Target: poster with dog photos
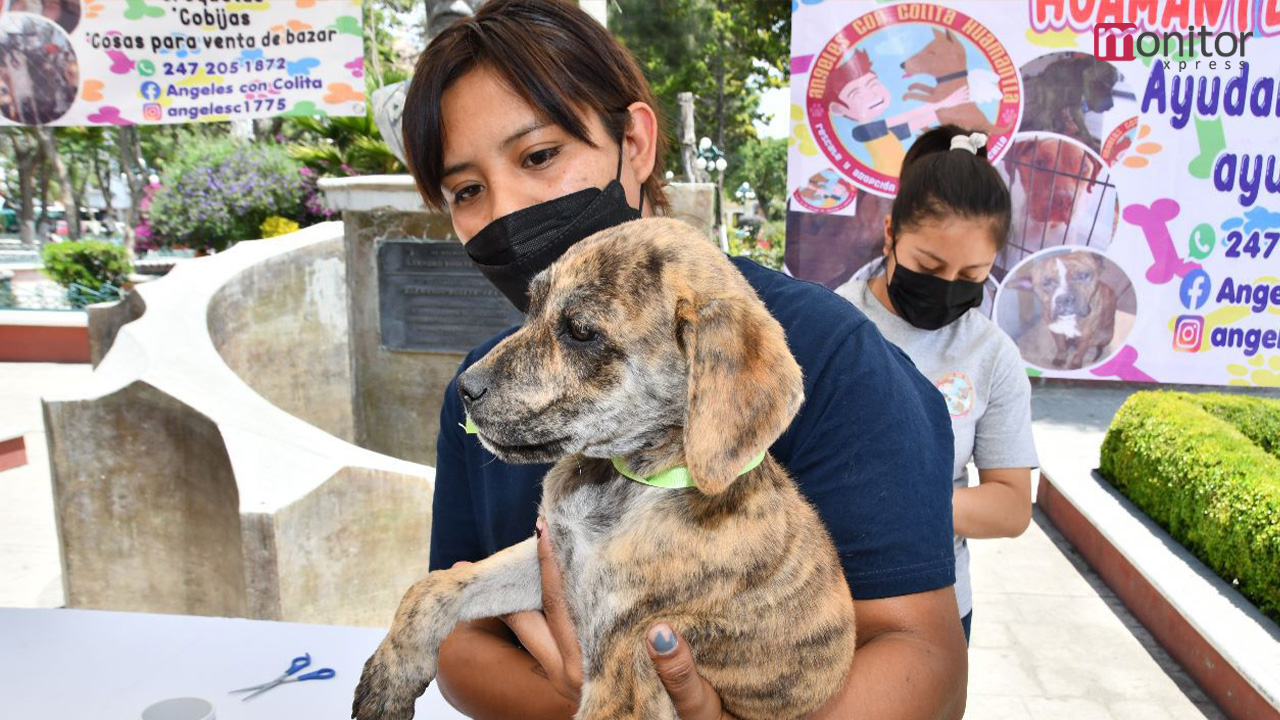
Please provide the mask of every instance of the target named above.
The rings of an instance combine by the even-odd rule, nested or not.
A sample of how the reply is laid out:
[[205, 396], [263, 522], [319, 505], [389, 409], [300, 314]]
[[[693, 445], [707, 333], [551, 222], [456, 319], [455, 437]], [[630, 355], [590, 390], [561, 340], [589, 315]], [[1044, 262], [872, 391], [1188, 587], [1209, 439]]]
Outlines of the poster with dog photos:
[[0, 0], [0, 125], [112, 126], [219, 121], [286, 116], [345, 116], [365, 114], [361, 0]]
[[1245, 0], [999, 0], [939, 3], [869, 1], [796, 0], [792, 3], [791, 114], [788, 167], [787, 273], [832, 287], [883, 272], [883, 222], [896, 191], [902, 159], [916, 137], [937, 124], [952, 123], [988, 134], [988, 157], [1010, 187], [1014, 216], [1008, 244], [995, 259], [981, 309], [1015, 340], [1030, 375], [1097, 380], [1280, 387], [1280, 89], [1280, 8]]

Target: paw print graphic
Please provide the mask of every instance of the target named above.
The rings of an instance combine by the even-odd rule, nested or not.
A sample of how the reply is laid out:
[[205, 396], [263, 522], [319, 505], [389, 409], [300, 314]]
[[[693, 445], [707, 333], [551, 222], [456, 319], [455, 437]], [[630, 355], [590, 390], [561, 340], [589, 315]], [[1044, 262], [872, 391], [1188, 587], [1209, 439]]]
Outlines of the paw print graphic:
[[1154, 141], [1142, 142], [1151, 132], [1151, 126], [1143, 124], [1138, 128], [1138, 142], [1134, 148], [1134, 152], [1127, 154], [1121, 162], [1125, 167], [1140, 168], [1147, 166], [1150, 162], [1149, 157], [1159, 153], [1164, 149], [1160, 143]]
[[788, 146], [792, 146], [799, 142], [799, 150], [802, 155], [811, 156], [817, 154], [817, 147], [813, 140], [810, 129], [805, 122], [804, 111], [799, 105], [791, 104], [790, 119], [792, 124], [791, 133], [788, 139]]
[[1273, 356], [1265, 358], [1259, 354], [1247, 360], [1245, 364], [1229, 364], [1226, 368], [1227, 372], [1233, 376], [1228, 382], [1229, 385], [1238, 386], [1270, 387], [1280, 387], [1280, 356]]

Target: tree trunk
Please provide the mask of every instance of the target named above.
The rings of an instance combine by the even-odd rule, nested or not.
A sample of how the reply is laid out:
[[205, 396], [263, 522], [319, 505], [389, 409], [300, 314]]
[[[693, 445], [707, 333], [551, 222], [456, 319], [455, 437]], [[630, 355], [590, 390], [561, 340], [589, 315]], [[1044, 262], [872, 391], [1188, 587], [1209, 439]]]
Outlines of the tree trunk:
[[[23, 245], [40, 247], [43, 243], [38, 243], [35, 237], [34, 226], [34, 193], [35, 187], [32, 163], [34, 153], [17, 151], [20, 194], [19, 226], [21, 241]], [[18, 144], [15, 139], [14, 143], [16, 151]]]
[[[97, 185], [105, 206], [104, 219], [109, 223], [114, 223], [117, 218], [117, 214], [113, 205], [113, 198], [110, 187], [110, 164], [95, 154], [92, 163], [92, 172], [94, 181]], [[114, 235], [114, 225], [108, 225], [108, 235]]]
[[48, 242], [49, 234], [46, 230], [48, 222], [48, 195], [50, 175], [50, 166], [47, 158], [41, 149], [38, 155], [40, 162], [39, 168], [40, 216], [36, 223], [37, 229], [41, 229], [38, 233], [39, 244], [42, 249]]
[[[717, 93], [715, 110], [716, 114], [716, 135], [715, 144], [722, 152], [726, 152], [724, 134], [725, 95], [724, 91], [725, 75], [725, 41], [722, 23], [717, 22], [717, 56], [716, 71]], [[717, 0], [717, 12], [722, 14], [724, 10], [724, 0]]]
[[33, 204], [35, 185], [34, 164], [39, 152], [39, 146], [33, 139], [28, 128], [7, 128], [2, 131], [9, 140], [13, 150], [14, 163], [18, 177], [18, 213], [19, 231], [22, 244], [32, 246], [36, 244], [33, 222], [34, 210]]
[[124, 235], [124, 243], [130, 260], [135, 259], [136, 234], [134, 228], [140, 221], [140, 206], [145, 195], [146, 183], [137, 128], [133, 126], [124, 126], [119, 128], [118, 142], [121, 164], [129, 190], [130, 205], [126, 217]]
[[42, 127], [35, 130], [36, 137], [39, 142], [46, 161], [56, 177], [60, 188], [60, 201], [66, 209], [66, 217], [70, 239], [75, 240], [80, 238], [79, 207], [73, 193], [71, 181], [65, 164], [62, 159], [58, 150], [53, 128]]

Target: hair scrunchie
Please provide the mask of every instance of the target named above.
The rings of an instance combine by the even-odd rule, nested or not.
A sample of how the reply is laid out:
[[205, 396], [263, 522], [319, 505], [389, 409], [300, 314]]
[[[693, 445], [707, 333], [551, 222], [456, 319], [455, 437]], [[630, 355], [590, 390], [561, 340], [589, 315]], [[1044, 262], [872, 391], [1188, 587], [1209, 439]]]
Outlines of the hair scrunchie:
[[980, 149], [984, 148], [988, 140], [987, 135], [979, 132], [975, 132], [969, 135], [958, 135], [951, 137], [950, 150], [962, 149], [976, 155]]

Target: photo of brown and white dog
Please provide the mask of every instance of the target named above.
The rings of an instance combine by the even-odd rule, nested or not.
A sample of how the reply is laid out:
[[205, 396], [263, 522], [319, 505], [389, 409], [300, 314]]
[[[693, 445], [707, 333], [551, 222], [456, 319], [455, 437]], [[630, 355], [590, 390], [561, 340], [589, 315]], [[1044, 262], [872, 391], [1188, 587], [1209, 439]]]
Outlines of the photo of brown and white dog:
[[1013, 337], [1025, 360], [1045, 369], [1074, 370], [1102, 362], [1118, 348], [1131, 327], [1136, 308], [1131, 284], [1118, 266], [1099, 252], [1067, 247], [1041, 253], [1024, 262], [1006, 279], [997, 302], [997, 323]]
[[[646, 653], [646, 632], [657, 620], [667, 621], [688, 643], [700, 673], [720, 694], [725, 710], [744, 720], [782, 720], [800, 717], [819, 707], [843, 686], [855, 648], [854, 606], [837, 554], [821, 519], [780, 465], [767, 455], [755, 468], [742, 473], [785, 430], [804, 399], [801, 371], [788, 349], [783, 330], [726, 256], [689, 225], [666, 219], [641, 219], [609, 229], [580, 242], [532, 282], [527, 323], [458, 377], [458, 389], [481, 444], [511, 464], [558, 461], [544, 479], [541, 509], [559, 566], [584, 665], [578, 720], [675, 720], [675, 711]], [[541, 589], [535, 537], [473, 564], [430, 573], [407, 591], [386, 639], [365, 665], [352, 708], [358, 720], [412, 718], [415, 700], [436, 676], [439, 646], [457, 622], [541, 608]], [[613, 457], [644, 477], [674, 466], [686, 466], [695, 486], [666, 490], [629, 480], [614, 468]]]
[[1083, 366], [1086, 355], [1092, 352], [1091, 360], [1100, 360], [1113, 339], [1116, 308], [1115, 292], [1100, 280], [1102, 267], [1101, 256], [1088, 252], [1077, 251], [1057, 254], [1031, 262], [1030, 269], [1033, 287], [1041, 306], [1042, 320], [1054, 339], [1055, 349], [1053, 368], [1076, 369]]

